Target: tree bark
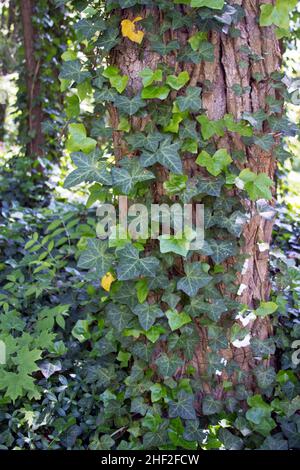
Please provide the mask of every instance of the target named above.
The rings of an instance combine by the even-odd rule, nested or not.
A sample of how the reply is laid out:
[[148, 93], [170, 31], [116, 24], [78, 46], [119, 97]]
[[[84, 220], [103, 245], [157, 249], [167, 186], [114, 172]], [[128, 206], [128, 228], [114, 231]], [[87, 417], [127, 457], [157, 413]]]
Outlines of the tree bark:
[[35, 43], [37, 39], [34, 29], [32, 19], [34, 11], [34, 0], [22, 0], [20, 3], [23, 31], [24, 47], [25, 51], [26, 71], [27, 104], [28, 110], [28, 130], [29, 142], [27, 146], [27, 151], [28, 155], [40, 155], [43, 153], [42, 148], [44, 141], [41, 124], [43, 119], [43, 112], [40, 100], [40, 83], [39, 79], [40, 63], [35, 56]]
[[[122, 43], [115, 48], [111, 56], [111, 62], [119, 67], [122, 73], [129, 76], [129, 93], [135, 94], [143, 87], [138, 73], [146, 67], [155, 69], [158, 63], [163, 61], [175, 68], [177, 74], [183, 70], [187, 70], [191, 78], [190, 85], [203, 87], [202, 102], [210, 120], [219, 120], [226, 114], [231, 114], [237, 119], [241, 119], [244, 112], [253, 113], [262, 110], [268, 113], [267, 96], [276, 97], [276, 89], [270, 89], [268, 79], [272, 73], [280, 70], [281, 58], [280, 44], [272, 27], [264, 28], [259, 27], [260, 5], [267, 3], [276, 3], [272, 0], [230, 0], [226, 3], [242, 6], [245, 12], [245, 16], [236, 27], [241, 31], [240, 36], [233, 38], [226, 34], [214, 31], [209, 33], [209, 39], [215, 49], [214, 62], [205, 62], [195, 65], [176, 62], [176, 54], [172, 53], [165, 59], [153, 52], [145, 39], [142, 55], [138, 46], [127, 39], [123, 39]], [[238, 297], [239, 302], [246, 304], [251, 308], [256, 308], [260, 300], [267, 300], [270, 293], [269, 266], [269, 250], [260, 251], [258, 244], [264, 243], [267, 247], [271, 241], [273, 222], [262, 218], [257, 211], [255, 203], [246, 199], [241, 202], [251, 214], [251, 218], [245, 227], [243, 235], [244, 242], [242, 252], [248, 255], [248, 262], [238, 280], [239, 284], [245, 286], [243, 292]], [[229, 153], [240, 149], [246, 156], [246, 161], [240, 164], [240, 169], [247, 168], [256, 173], [265, 172], [273, 181], [276, 168], [276, 161], [271, 151], [264, 151], [256, 145], [246, 146], [239, 135], [228, 132], [224, 137], [213, 139], [217, 148], [226, 148]], [[251, 372], [256, 363], [249, 347], [236, 349], [232, 346], [221, 354], [227, 359], [234, 359], [244, 371]], [[209, 348], [206, 329], [199, 326], [199, 346], [192, 361], [201, 376], [205, 374], [207, 362], [205, 358]], [[264, 339], [272, 334], [272, 327], [269, 318], [255, 320], [246, 326], [252, 336]], [[181, 29], [165, 33], [165, 40], [177, 39], [184, 46], [189, 37], [197, 31], [193, 25], [185, 33]], [[118, 159], [126, 155], [126, 146], [121, 132], [115, 131], [114, 136], [115, 153]], [[161, 181], [153, 186], [153, 195], [155, 202], [159, 202], [164, 193], [162, 184], [169, 174], [161, 167], [160, 175]], [[185, 173], [190, 176], [200, 171], [192, 158], [184, 160]], [[140, 16], [145, 17], [151, 15], [154, 22], [160, 22], [162, 13], [155, 9], [143, 9]], [[132, 117], [131, 122], [133, 130], [143, 130], [148, 119]], [[119, 119], [117, 110], [111, 105], [110, 112], [112, 128], [117, 129]], [[252, 60], [244, 51], [248, 47], [256, 56], [261, 56], [263, 60]], [[124, 18], [133, 19], [137, 14], [127, 9], [122, 11]], [[232, 88], [235, 84], [246, 90], [241, 96], [237, 96]], [[255, 383], [250, 372], [247, 387], [255, 388]], [[221, 385], [219, 390], [214, 391], [216, 398], [221, 399], [223, 390]], [[186, 10], [185, 6], [176, 6], [183, 14]], [[212, 84], [208, 91], [205, 84], [208, 79]], [[256, 82], [255, 75], [261, 73], [262, 79]], [[271, 131], [265, 125], [263, 132], [267, 134]], [[205, 391], [210, 392], [208, 385]]]

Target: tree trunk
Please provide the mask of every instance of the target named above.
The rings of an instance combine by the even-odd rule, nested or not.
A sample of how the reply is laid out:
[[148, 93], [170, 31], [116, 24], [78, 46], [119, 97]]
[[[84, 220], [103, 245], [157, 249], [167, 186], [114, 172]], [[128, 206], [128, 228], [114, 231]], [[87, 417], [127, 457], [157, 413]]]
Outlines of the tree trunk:
[[[259, 27], [260, 4], [272, 3], [272, 0], [231, 0], [226, 3], [242, 6], [246, 14], [236, 26], [241, 32], [239, 38], [215, 31], [210, 32], [208, 40], [214, 45], [214, 61], [197, 64], [183, 64], [176, 61], [176, 54], [172, 53], [165, 57], [161, 57], [152, 51], [146, 37], [143, 44], [143, 54], [137, 45], [127, 39], [123, 39], [121, 44], [116, 47], [111, 56], [111, 62], [119, 67], [122, 73], [129, 76], [129, 94], [134, 95], [143, 87], [138, 73], [147, 66], [154, 70], [159, 62], [164, 62], [173, 67], [177, 74], [183, 70], [187, 70], [191, 78], [190, 85], [202, 87], [202, 104], [210, 120], [217, 120], [223, 118], [225, 114], [231, 114], [238, 120], [242, 118], [243, 113], [253, 113], [262, 110], [268, 113], [267, 96], [276, 97], [276, 89], [270, 88], [268, 79], [273, 72], [280, 70], [281, 54], [279, 43], [272, 27], [264, 28]], [[236, 300], [255, 309], [261, 300], [267, 300], [270, 292], [270, 283], [268, 274], [269, 250], [260, 251], [260, 247], [266, 248], [271, 240], [273, 221], [262, 218], [257, 211], [255, 203], [246, 199], [241, 202], [252, 216], [244, 229], [243, 236], [244, 241], [242, 252], [249, 256], [248, 261], [239, 277], [238, 282], [242, 287]], [[217, 148], [226, 148], [231, 155], [236, 151], [243, 151], [247, 159], [239, 164], [240, 169], [247, 168], [256, 173], [265, 172], [273, 181], [276, 164], [272, 151], [264, 151], [256, 145], [246, 146], [238, 133], [227, 132], [223, 138], [214, 137], [214, 142]], [[222, 355], [227, 359], [234, 359], [247, 376], [246, 382], [248, 387], [256, 388], [251, 371], [257, 363], [251, 352], [250, 347], [238, 348], [232, 346], [227, 350], [223, 350]], [[205, 375], [207, 365], [206, 356], [209, 346], [206, 329], [199, 325], [199, 344], [192, 362], [201, 376]], [[249, 329], [250, 335], [263, 340], [273, 333], [269, 317], [252, 321], [244, 328]], [[181, 45], [185, 45], [189, 37], [198, 30], [192, 25], [184, 32], [180, 29], [165, 33], [165, 43], [177, 38]], [[155, 182], [152, 189], [155, 202], [159, 202], [164, 192], [162, 184], [169, 172], [161, 167], [159, 183]], [[115, 130], [114, 135], [115, 153], [118, 159], [126, 155], [126, 144], [121, 133]], [[138, 13], [143, 17], [152, 16], [154, 24], [162, 21], [161, 13], [157, 8], [145, 9]], [[185, 172], [190, 176], [200, 171], [192, 158], [187, 159], [183, 156]], [[148, 118], [131, 118], [132, 129], [143, 130]], [[112, 127], [117, 129], [119, 118], [117, 110], [111, 106], [110, 111]], [[136, 16], [136, 12], [127, 9], [122, 11], [123, 17], [133, 20]], [[223, 396], [223, 388], [220, 383], [220, 390], [214, 390], [215, 397], [219, 399]], [[247, 47], [252, 53], [263, 58], [254, 60], [245, 52]], [[233, 90], [237, 85], [243, 89], [243, 94], [235, 94]], [[185, 6], [174, 5], [182, 14], [187, 11]], [[264, 125], [263, 133], [267, 134], [271, 131]], [[257, 82], [255, 74], [261, 74], [261, 79]], [[207, 90], [206, 82], [211, 81], [211, 86]], [[204, 390], [211, 392], [209, 385]]]
[[23, 0], [20, 2], [23, 32], [26, 66], [26, 84], [27, 92], [28, 114], [28, 132], [29, 142], [27, 146], [27, 151], [28, 155], [41, 155], [44, 141], [41, 124], [43, 119], [43, 112], [40, 100], [40, 84], [39, 79], [40, 63], [35, 56], [35, 48], [36, 36], [33, 25], [32, 20], [34, 9], [34, 4], [33, 0]]

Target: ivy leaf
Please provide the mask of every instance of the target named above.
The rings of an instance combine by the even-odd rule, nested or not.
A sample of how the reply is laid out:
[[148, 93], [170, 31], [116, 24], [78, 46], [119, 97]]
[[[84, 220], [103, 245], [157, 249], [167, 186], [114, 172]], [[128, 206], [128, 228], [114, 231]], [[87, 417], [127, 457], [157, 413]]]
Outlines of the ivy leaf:
[[264, 173], [255, 174], [248, 169], [243, 169], [238, 178], [244, 182], [244, 189], [248, 194], [251, 200], [265, 199], [269, 200], [272, 199], [272, 194], [269, 188], [273, 185], [273, 181]]
[[197, 49], [197, 54], [199, 58], [197, 62], [199, 62], [202, 60], [208, 62], [213, 62], [215, 57], [214, 54], [214, 45], [207, 41], [201, 41]]
[[179, 175], [171, 174], [170, 173], [169, 178], [166, 182], [164, 182], [163, 186], [166, 191], [167, 195], [173, 195], [177, 194], [182, 191], [186, 188], [186, 183], [188, 179], [188, 175]]
[[185, 96], [180, 96], [176, 99], [176, 103], [181, 112], [187, 111], [196, 112], [200, 109], [202, 104], [200, 96], [201, 91], [201, 87], [193, 87], [189, 86], [186, 90], [186, 92]]
[[159, 237], [160, 245], [160, 252], [163, 253], [167, 253], [172, 252], [184, 257], [188, 254], [190, 245], [190, 241], [184, 237], [177, 238], [174, 236], [163, 235]]
[[83, 82], [87, 79], [91, 77], [90, 73], [87, 71], [82, 71], [81, 68], [81, 64], [79, 60], [75, 60], [73, 61], [67, 61], [63, 62], [60, 73], [59, 78], [61, 79], [73, 81], [79, 84]]
[[226, 429], [222, 428], [223, 429], [220, 429], [218, 437], [221, 442], [223, 443], [226, 450], [240, 450], [244, 447], [243, 442], [243, 440], [237, 436], [236, 436]]
[[127, 280], [134, 279], [140, 276], [155, 277], [157, 270], [159, 266], [159, 260], [154, 257], [139, 258], [139, 250], [129, 243], [124, 248], [118, 251], [119, 261], [117, 268], [117, 276], [119, 280]]
[[177, 401], [170, 401], [169, 406], [169, 418], [175, 418], [179, 417], [183, 419], [192, 420], [196, 420], [196, 415], [194, 405], [194, 398], [193, 394], [188, 393], [184, 390], [181, 390], [178, 394]]
[[158, 148], [159, 144], [164, 138], [164, 137], [161, 133], [157, 132], [150, 133], [146, 135], [140, 132], [137, 132], [132, 134], [126, 138], [126, 139], [129, 144], [134, 149], [143, 149], [143, 148], [151, 152], [155, 152]]
[[118, 38], [119, 32], [118, 28], [110, 27], [108, 27], [101, 36], [102, 37], [98, 38], [94, 45], [102, 49], [104, 53], [107, 53], [114, 47], [118, 44], [119, 40]]
[[111, 88], [110, 88], [103, 86], [104, 87], [100, 90], [96, 90], [94, 94], [94, 98], [96, 103], [100, 102], [101, 103], [108, 101], [106, 102], [114, 102], [117, 96], [118, 96], [115, 91]]
[[275, 143], [274, 139], [272, 135], [264, 135], [262, 136], [255, 136], [254, 139], [254, 144], [258, 146], [263, 150], [267, 152], [273, 147]]
[[251, 341], [251, 348], [254, 356], [258, 357], [267, 358], [275, 353], [275, 344], [271, 337], [266, 340], [261, 340], [257, 338], [253, 338]]
[[140, 342], [137, 342], [133, 345], [132, 350], [133, 354], [139, 358], [149, 363], [150, 363], [154, 349], [154, 345], [148, 342], [147, 343], [143, 343], [139, 341]]
[[169, 357], [166, 353], [162, 353], [156, 360], [155, 363], [157, 366], [159, 375], [165, 378], [168, 377], [172, 377], [176, 372], [179, 368], [183, 366], [183, 361], [178, 358], [174, 356]]
[[123, 305], [118, 305], [110, 302], [106, 308], [107, 318], [111, 324], [115, 327], [117, 331], [121, 333], [124, 329], [129, 328], [132, 324], [134, 317], [130, 310], [127, 306]]
[[166, 311], [166, 317], [167, 315], [169, 325], [172, 331], [174, 331], [177, 329], [179, 329], [184, 325], [191, 322], [192, 321], [190, 317], [184, 312], [182, 312], [178, 313], [177, 310], [173, 310], [169, 309], [171, 310]]
[[272, 436], [268, 436], [260, 447], [259, 450], [276, 451], [280, 451], [289, 450], [288, 442], [285, 440], [279, 437], [277, 438]]
[[190, 78], [189, 73], [186, 71], [180, 72], [178, 76], [172, 75], [167, 76], [166, 82], [171, 88], [175, 90], [179, 90], [186, 85]]
[[173, 40], [166, 44], [164, 42], [162, 38], [157, 38], [159, 39], [152, 40], [151, 43], [151, 48], [153, 51], [158, 53], [159, 55], [164, 56], [168, 55], [172, 51], [180, 49], [180, 45], [178, 41], [177, 40]]
[[138, 316], [140, 325], [141, 325], [143, 329], [147, 331], [148, 330], [152, 327], [155, 322], [156, 318], [157, 318], [163, 315], [163, 314], [162, 310], [157, 306], [158, 305], [145, 303], [135, 306], [133, 310], [134, 314]]
[[203, 271], [202, 264], [198, 262], [192, 263], [185, 263], [184, 267], [186, 276], [179, 280], [177, 284], [177, 288], [183, 291], [190, 297], [195, 296], [200, 288], [205, 286], [211, 281], [212, 277]]
[[197, 188], [198, 194], [204, 194], [213, 196], [217, 197], [220, 196], [221, 190], [222, 187], [224, 183], [224, 179], [218, 179], [218, 180], [201, 177], [200, 176], [197, 180]]
[[222, 314], [228, 310], [227, 306], [222, 299], [213, 300], [211, 303], [205, 301], [200, 298], [196, 297], [191, 299], [190, 305], [186, 306], [185, 308], [187, 312], [194, 317], [199, 315], [199, 313], [206, 314], [209, 318], [215, 322], [219, 321]]
[[254, 370], [254, 374], [256, 378], [257, 382], [259, 388], [264, 389], [268, 388], [273, 385], [275, 384], [276, 377], [276, 373], [274, 368], [272, 367], [266, 367], [263, 365], [258, 365]]
[[180, 146], [180, 142], [172, 142], [172, 137], [166, 137], [160, 144], [158, 151], [155, 153], [149, 153], [144, 152], [140, 159], [141, 165], [145, 167], [150, 166], [158, 162], [174, 173], [177, 174], [182, 174], [183, 169], [181, 159], [178, 153], [178, 150]]
[[207, 32], [201, 31], [197, 33], [190, 37], [188, 41], [193, 51], [197, 51], [203, 41], [207, 39]]
[[207, 436], [207, 434], [204, 429], [200, 429], [199, 426], [199, 420], [197, 419], [195, 420], [190, 420], [187, 422], [183, 436], [185, 440], [192, 441], [196, 441], [200, 443], [203, 443]]
[[231, 132], [238, 133], [239, 135], [247, 137], [252, 136], [253, 132], [251, 128], [247, 123], [248, 122], [244, 121], [235, 122], [232, 115], [228, 114], [227, 113], [224, 117], [224, 123], [229, 131]]
[[162, 70], [159, 69], [153, 70], [148, 67], [145, 68], [145, 69], [140, 72], [140, 74], [139, 74], [142, 79], [143, 86], [146, 87], [150, 86], [153, 82], [162, 81], [163, 76], [162, 75]]
[[102, 241], [98, 239], [88, 239], [87, 245], [88, 247], [80, 256], [78, 262], [78, 267], [85, 269], [91, 269], [95, 268], [98, 276], [101, 277], [108, 272], [111, 268], [113, 261], [114, 257], [107, 252], [108, 248], [108, 244], [106, 241]]
[[273, 24], [285, 30], [289, 30], [290, 24], [290, 18], [289, 16], [291, 11], [295, 8], [297, 4], [297, 0], [276, 0], [276, 5], [261, 5], [260, 26], [269, 26]]
[[80, 20], [74, 25], [75, 32], [82, 36], [83, 36], [89, 40], [90, 40], [94, 37], [96, 33], [100, 31], [104, 31], [106, 29], [106, 25], [105, 21], [101, 18], [96, 19], [98, 20], [88, 19], [85, 18]]
[[208, 116], [202, 115], [201, 115], [196, 118], [199, 123], [200, 123], [201, 127], [201, 134], [202, 132], [203, 139], [207, 140], [211, 138], [212, 136], [217, 135], [220, 137], [224, 136], [224, 128], [225, 128], [223, 120], [209, 120]]
[[207, 7], [209, 8], [221, 10], [224, 6], [224, 0], [191, 0], [191, 7]]
[[69, 136], [66, 145], [67, 149], [72, 152], [82, 151], [86, 153], [89, 153], [95, 149], [97, 141], [91, 138], [87, 137], [85, 126], [82, 124], [73, 123], [69, 125]]
[[168, 87], [164, 85], [162, 86], [150, 85], [148, 86], [142, 90], [141, 97], [144, 99], [156, 99], [165, 100], [168, 96], [170, 91], [169, 87]]
[[146, 106], [146, 102], [142, 100], [140, 96], [138, 95], [135, 96], [131, 99], [124, 95], [117, 95], [114, 100], [115, 105], [122, 113], [127, 114], [131, 116], [135, 114], [140, 109]]
[[178, 151], [180, 144], [179, 142], [171, 142], [171, 138], [168, 137], [162, 141], [159, 148], [157, 155], [157, 159], [159, 163], [160, 163], [171, 171], [172, 171], [176, 174], [182, 173], [182, 163]]
[[211, 248], [213, 252], [211, 256], [211, 257], [216, 264], [220, 264], [228, 258], [233, 256], [237, 253], [237, 249], [236, 245], [233, 241], [223, 240], [218, 241], [216, 240], [211, 239], [210, 241], [209, 239], [210, 248]]
[[218, 214], [212, 217], [214, 224], [224, 228], [230, 233], [238, 237], [240, 236], [243, 230], [243, 228], [245, 224], [248, 220], [247, 214], [243, 213], [239, 211], [235, 211], [228, 217], [221, 215]]
[[64, 184], [64, 188], [70, 188], [79, 184], [83, 182], [95, 182], [100, 183], [104, 185], [111, 186], [112, 184], [112, 178], [110, 174], [107, 169], [107, 165], [103, 162], [99, 162], [99, 152], [95, 151], [89, 154], [85, 154], [80, 152], [72, 154], [72, 159], [74, 163], [78, 168], [69, 174], [66, 178]]
[[226, 349], [228, 346], [228, 341], [224, 333], [224, 329], [220, 327], [213, 325], [209, 325], [208, 328], [208, 333], [209, 345], [213, 351], [217, 352], [221, 349]]
[[255, 310], [255, 314], [260, 317], [265, 317], [272, 314], [278, 309], [278, 305], [274, 302], [261, 302], [259, 308]]
[[139, 303], [143, 304], [147, 297], [149, 292], [148, 280], [146, 279], [140, 279], [135, 285], [136, 290]]
[[202, 403], [202, 410], [204, 415], [212, 415], [218, 413], [220, 413], [222, 410], [222, 403], [214, 398], [213, 396], [205, 396]]
[[203, 150], [198, 156], [196, 160], [197, 164], [206, 168], [208, 172], [214, 176], [218, 176], [222, 171], [226, 169], [228, 165], [232, 162], [232, 158], [228, 153], [226, 149], [220, 149], [211, 157], [207, 152]]
[[104, 77], [108, 78], [112, 87], [116, 89], [118, 93], [122, 93], [125, 89], [127, 85], [129, 78], [127, 75], [121, 76], [123, 75], [120, 75], [118, 67], [112, 66], [108, 66], [104, 71], [102, 74]]
[[154, 174], [142, 167], [137, 159], [124, 159], [119, 162], [122, 167], [114, 167], [112, 170], [112, 177], [113, 185], [119, 188], [125, 194], [129, 194], [137, 183], [151, 180], [151, 179], [155, 178]]

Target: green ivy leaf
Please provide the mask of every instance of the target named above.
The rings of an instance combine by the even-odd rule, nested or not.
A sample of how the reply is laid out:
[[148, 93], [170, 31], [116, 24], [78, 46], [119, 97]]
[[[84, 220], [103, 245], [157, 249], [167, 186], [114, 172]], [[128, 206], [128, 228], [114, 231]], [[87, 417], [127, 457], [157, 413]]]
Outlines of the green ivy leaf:
[[162, 70], [159, 69], [153, 70], [147, 67], [145, 69], [140, 72], [140, 74], [139, 74], [142, 79], [143, 86], [146, 87], [150, 86], [154, 82], [158, 82], [162, 81], [163, 76], [162, 75]]
[[191, 7], [206, 7], [214, 9], [222, 9], [224, 5], [224, 0], [191, 0]]
[[203, 271], [202, 263], [198, 262], [192, 263], [185, 263], [184, 267], [186, 276], [179, 280], [177, 284], [177, 289], [181, 290], [186, 293], [190, 297], [194, 297], [197, 293], [199, 289], [207, 285], [211, 281], [212, 277]]
[[110, 323], [115, 327], [117, 331], [121, 333], [125, 329], [131, 327], [134, 316], [128, 307], [124, 305], [119, 305], [111, 303], [106, 306], [107, 317]]
[[72, 154], [72, 159], [74, 163], [78, 168], [71, 172], [66, 178], [64, 184], [64, 188], [70, 188], [79, 184], [83, 182], [97, 182], [108, 186], [112, 186], [112, 178], [110, 174], [107, 169], [107, 165], [103, 162], [99, 161], [99, 151], [95, 151], [89, 154], [85, 154], [80, 152]]
[[232, 162], [232, 158], [228, 153], [226, 149], [220, 149], [211, 157], [207, 152], [203, 150], [198, 156], [196, 160], [197, 164], [206, 168], [208, 172], [214, 176], [218, 176], [221, 172], [227, 169], [228, 165]]
[[154, 174], [142, 167], [137, 159], [122, 159], [119, 163], [122, 167], [114, 167], [112, 170], [112, 179], [113, 185], [119, 188], [126, 195], [130, 193], [133, 189], [136, 184], [140, 182], [148, 181], [155, 178]]
[[213, 196], [218, 197], [220, 196], [222, 187], [224, 183], [224, 179], [218, 179], [218, 180], [201, 177], [200, 176], [197, 180], [197, 193], [200, 194], [204, 194]]
[[239, 178], [241, 180], [245, 183], [243, 188], [248, 194], [251, 200], [265, 199], [269, 200], [272, 199], [272, 194], [269, 188], [273, 185], [273, 181], [264, 173], [255, 174], [248, 169], [245, 169], [240, 173]]
[[120, 75], [118, 67], [114, 66], [109, 66], [103, 71], [102, 75], [107, 78], [108, 78], [112, 87], [116, 89], [118, 93], [122, 93], [125, 89], [127, 85], [129, 78], [127, 75], [122, 76]]
[[164, 166], [171, 171], [176, 174], [182, 174], [183, 171], [181, 158], [178, 153], [178, 150], [180, 146], [180, 142], [172, 142], [172, 137], [166, 137], [160, 144], [158, 151], [154, 153], [144, 152], [141, 156], [140, 161], [142, 166], [146, 167], [151, 166], [157, 162]]
[[202, 42], [206, 40], [207, 38], [207, 32], [201, 31], [197, 33], [190, 37], [188, 41], [191, 46], [191, 48], [194, 50], [192, 51], [197, 51], [199, 48]]
[[170, 173], [169, 178], [166, 182], [164, 182], [163, 186], [166, 191], [167, 195], [174, 195], [182, 191], [186, 188], [186, 183], [188, 179], [188, 176], [184, 175], [179, 175], [171, 174]]
[[162, 310], [157, 306], [158, 305], [145, 303], [135, 306], [133, 310], [134, 314], [138, 316], [140, 325], [141, 325], [143, 329], [147, 331], [148, 330], [152, 327], [155, 322], [156, 318], [161, 317], [163, 314]]
[[276, 5], [267, 4], [269, 5], [261, 5], [260, 26], [269, 26], [273, 24], [285, 30], [289, 30], [290, 24], [290, 16], [289, 18], [290, 12], [297, 6], [298, 0], [276, 0]]
[[202, 403], [202, 410], [204, 415], [209, 416], [207, 415], [212, 415], [218, 413], [220, 413], [222, 409], [222, 402], [217, 400], [212, 396], [205, 396]]
[[146, 102], [142, 100], [140, 96], [136, 95], [131, 99], [124, 95], [117, 95], [114, 99], [114, 103], [117, 108], [123, 113], [131, 116], [135, 114], [140, 109], [146, 106]]
[[154, 99], [165, 100], [168, 96], [170, 91], [169, 87], [165, 86], [162, 86], [150, 85], [148, 86], [142, 90], [141, 97], [144, 99]]
[[143, 304], [147, 297], [149, 292], [148, 281], [147, 279], [140, 279], [135, 285], [137, 296], [139, 303]]
[[274, 302], [261, 302], [259, 308], [255, 310], [255, 314], [260, 317], [265, 317], [272, 314], [278, 309], [278, 305]]
[[200, 96], [201, 91], [201, 87], [194, 87], [190, 86], [186, 89], [186, 92], [185, 96], [180, 96], [176, 99], [176, 103], [178, 107], [181, 112], [187, 111], [196, 112], [200, 109], [202, 104]]
[[220, 137], [224, 136], [224, 129], [225, 125], [223, 120], [209, 120], [207, 116], [203, 115], [201, 115], [196, 118], [199, 123], [200, 123], [201, 127], [201, 132], [204, 139], [207, 140], [211, 138], [212, 136], [217, 135]]
[[218, 437], [222, 443], [223, 443], [226, 450], [240, 450], [244, 448], [243, 440], [237, 436], [236, 436], [229, 431], [229, 430], [223, 428], [221, 429], [220, 429]]
[[190, 245], [190, 241], [182, 236], [177, 238], [174, 236], [163, 235], [159, 237], [160, 245], [160, 252], [163, 253], [167, 253], [172, 252], [184, 257], [188, 254]]
[[172, 75], [167, 76], [166, 82], [171, 88], [175, 90], [179, 90], [186, 85], [190, 78], [189, 73], [186, 71], [180, 72], [178, 76]]
[[255, 145], [259, 146], [261, 149], [267, 152], [276, 144], [272, 135], [264, 135], [262, 136], [255, 136], [253, 140]]
[[91, 138], [87, 137], [85, 126], [82, 124], [76, 124], [74, 123], [69, 125], [69, 136], [66, 144], [66, 148], [71, 152], [83, 151], [84, 153], [89, 153], [95, 149], [97, 141]]
[[118, 251], [119, 261], [117, 268], [117, 275], [119, 280], [126, 280], [135, 279], [140, 276], [155, 277], [157, 270], [159, 266], [159, 260], [154, 257], [139, 258], [139, 251], [132, 244], [127, 244], [124, 248]]
[[106, 241], [102, 241], [98, 239], [88, 239], [87, 245], [88, 247], [80, 256], [78, 262], [78, 267], [85, 269], [91, 269], [95, 268], [97, 274], [100, 277], [107, 273], [111, 268], [114, 258], [112, 255], [107, 252], [108, 248], [108, 244]]
[[92, 76], [90, 74], [88, 71], [82, 71], [81, 68], [81, 64], [79, 60], [73, 60], [71, 61], [67, 61], [63, 62], [60, 73], [59, 78], [62, 79], [76, 82], [77, 84], [81, 83]]
[[157, 366], [159, 375], [165, 378], [168, 377], [172, 377], [176, 372], [179, 368], [183, 366], [183, 361], [178, 358], [174, 356], [169, 357], [166, 353], [162, 353], [156, 360], [155, 363]]
[[175, 418], [179, 417], [183, 419], [192, 420], [196, 420], [196, 415], [194, 405], [194, 398], [193, 394], [189, 393], [188, 394], [185, 390], [181, 390], [178, 394], [176, 401], [170, 401], [169, 406], [169, 418]]
[[209, 242], [211, 248], [213, 252], [211, 256], [214, 262], [218, 264], [222, 263], [224, 261], [230, 257], [234, 256], [237, 252], [237, 248], [235, 242], [226, 240], [216, 240], [210, 239]]
[[172, 331], [174, 331], [177, 329], [179, 329], [186, 324], [191, 322], [192, 321], [190, 317], [185, 312], [181, 312], [179, 313], [175, 310], [171, 310], [166, 311], [166, 317], [167, 315], [169, 325]]

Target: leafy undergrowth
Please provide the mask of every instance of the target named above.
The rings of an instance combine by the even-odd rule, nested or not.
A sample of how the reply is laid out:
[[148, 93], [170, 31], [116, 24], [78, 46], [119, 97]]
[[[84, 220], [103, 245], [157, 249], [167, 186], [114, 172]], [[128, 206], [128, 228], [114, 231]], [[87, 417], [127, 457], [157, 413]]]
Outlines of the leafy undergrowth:
[[[0, 304], [3, 311], [0, 318], [0, 339], [6, 343], [6, 365], [0, 365], [0, 448], [5, 449], [158, 449], [289, 449], [300, 448], [300, 416], [297, 412], [300, 407], [297, 355], [300, 343], [300, 323], [299, 318], [300, 286], [299, 251], [300, 220], [285, 210], [279, 211], [272, 257], [273, 295], [279, 308], [274, 319], [275, 336], [264, 343], [259, 353], [263, 358], [275, 352], [277, 377], [265, 396], [256, 395], [248, 398], [248, 409], [241, 409], [232, 402], [232, 412], [221, 411], [207, 403], [209, 411], [206, 416], [191, 420], [185, 428], [181, 417], [171, 418], [160, 414], [163, 404], [172, 402], [172, 379], [168, 379], [168, 388], [162, 383], [153, 383], [150, 371], [143, 371], [143, 356], [147, 351], [141, 351], [141, 361], [132, 367], [130, 353], [124, 352], [116, 342], [106, 334], [101, 312], [105, 292], [98, 281], [89, 280], [78, 270], [77, 261], [89, 237], [95, 237], [95, 212], [82, 206], [53, 200], [48, 208], [28, 208], [15, 204], [3, 205], [1, 213]], [[188, 407], [189, 379], [183, 379], [173, 384], [180, 399], [174, 406]], [[148, 401], [138, 399], [148, 391]]]

